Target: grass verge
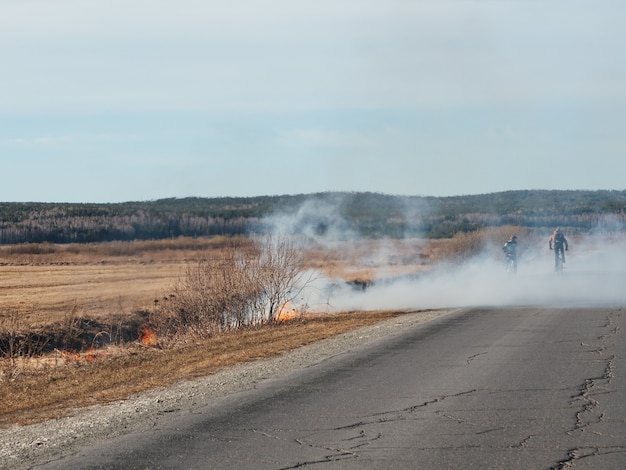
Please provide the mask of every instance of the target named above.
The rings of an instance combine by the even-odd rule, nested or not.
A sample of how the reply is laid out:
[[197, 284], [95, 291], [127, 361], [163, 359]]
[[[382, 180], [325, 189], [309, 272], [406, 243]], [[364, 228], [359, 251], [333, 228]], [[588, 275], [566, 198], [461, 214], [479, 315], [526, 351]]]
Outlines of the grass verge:
[[127, 398], [132, 394], [156, 387], [169, 385], [178, 381], [211, 374], [238, 363], [271, 357], [295, 348], [400, 315], [405, 312], [391, 311], [357, 312], [309, 317], [287, 322], [225, 333], [185, 346], [181, 346], [166, 350], [142, 347], [135, 345], [122, 353], [92, 362], [71, 364], [30, 372], [23, 372], [12, 378], [0, 381], [0, 428], [15, 424], [28, 424], [66, 415], [76, 408]]

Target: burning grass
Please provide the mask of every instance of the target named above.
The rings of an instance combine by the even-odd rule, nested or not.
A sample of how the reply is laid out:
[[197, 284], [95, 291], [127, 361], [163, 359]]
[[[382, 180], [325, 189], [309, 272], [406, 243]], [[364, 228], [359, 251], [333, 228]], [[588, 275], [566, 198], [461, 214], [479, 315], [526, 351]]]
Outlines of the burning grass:
[[187, 345], [182, 344], [167, 350], [144, 346], [138, 341], [126, 347], [110, 348], [96, 360], [69, 360], [61, 367], [44, 366], [36, 371], [23, 368], [13, 376], [5, 369], [0, 378], [0, 392], [4, 398], [0, 402], [0, 428], [14, 423], [25, 424], [68, 414], [73, 408], [127, 398], [131, 394], [159, 386], [165, 386], [181, 380], [214, 373], [223, 368], [242, 362], [271, 357], [297, 347], [402, 314], [395, 311], [361, 312], [302, 317], [294, 320], [218, 334], [210, 338], [198, 339]]
[[[302, 314], [289, 307], [280, 312], [274, 322], [204, 335], [188, 331], [173, 340], [149, 322], [164, 303], [161, 299], [169, 298], [173, 287], [191, 264], [202, 258], [216, 259], [226, 249], [251, 250], [251, 241], [246, 239], [218, 239], [183, 239], [148, 242], [125, 242], [59, 246], [50, 244], [2, 247], [0, 253], [0, 339], [10, 339], [12, 345], [21, 349], [0, 359], [0, 426], [32, 422], [65, 414], [72, 408], [124, 398], [136, 392], [213, 372], [236, 363], [266, 357], [391, 317], [399, 312], [351, 313], [319, 316]], [[303, 258], [307, 266], [354, 285], [367, 286], [372, 280], [421, 272], [438, 260], [449, 255], [450, 242], [438, 240], [363, 240], [337, 243], [308, 249]]]

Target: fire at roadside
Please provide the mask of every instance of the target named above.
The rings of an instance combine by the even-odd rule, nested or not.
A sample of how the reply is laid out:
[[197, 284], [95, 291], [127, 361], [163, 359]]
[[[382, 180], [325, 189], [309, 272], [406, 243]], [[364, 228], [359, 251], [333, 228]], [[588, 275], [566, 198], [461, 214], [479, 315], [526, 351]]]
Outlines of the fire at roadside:
[[143, 346], [156, 347], [158, 342], [155, 330], [147, 325], [147, 313], [139, 312], [130, 316], [114, 318], [110, 322], [78, 317], [72, 317], [63, 321], [33, 329], [21, 328], [15, 321], [9, 329], [5, 323], [0, 330], [0, 360], [6, 361], [12, 365], [26, 365], [30, 360], [34, 364], [56, 365], [63, 364], [72, 364], [77, 365], [92, 362], [112, 356], [111, 347], [136, 344]]
[[[0, 329], [0, 360], [15, 366], [37, 368], [42, 366], [79, 365], [90, 363], [111, 357], [115, 348], [136, 346], [137, 347], [160, 348], [160, 340], [156, 328], [150, 323], [149, 314], [145, 312], [137, 312], [136, 314], [108, 322], [85, 318], [75, 317], [62, 323], [48, 325], [37, 330], [20, 331], [16, 330]], [[288, 302], [278, 313], [276, 321], [280, 323], [292, 321], [301, 318], [302, 314]]]

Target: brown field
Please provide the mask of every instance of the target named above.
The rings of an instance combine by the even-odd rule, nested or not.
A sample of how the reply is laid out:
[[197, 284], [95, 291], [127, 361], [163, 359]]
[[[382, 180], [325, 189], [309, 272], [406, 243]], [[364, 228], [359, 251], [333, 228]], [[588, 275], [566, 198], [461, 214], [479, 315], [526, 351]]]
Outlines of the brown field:
[[[58, 339], [73, 329], [85, 328], [86, 323], [78, 323], [77, 319], [88, 319], [97, 328], [134, 318], [134, 329], [118, 335], [118, 340], [93, 351], [63, 351], [56, 348], [42, 357], [0, 358], [0, 428], [14, 423], [27, 423], [65, 414], [73, 408], [123, 398], [142, 390], [213, 372], [238, 362], [266, 357], [388, 318], [403, 312], [349, 312], [331, 315], [308, 315], [289, 322], [245, 329], [190, 341], [163, 349], [142, 344], [137, 336], [140, 315], [155, 308], [156, 302], [169, 294], [174, 283], [184, 276], [187, 268], [198, 260], [216, 255], [225, 247], [235, 245], [243, 250], [252, 242], [247, 239], [217, 239], [182, 239], [146, 242], [119, 242], [79, 245], [25, 245], [0, 247], [0, 338], [21, 331], [49, 331]], [[348, 282], [362, 282], [422, 272], [440, 260], [457, 257], [477, 245], [478, 234], [447, 240], [372, 240], [336, 243], [329, 246], [308, 248], [303, 253], [308, 266]], [[502, 239], [512, 228], [504, 228], [488, 236]], [[113, 337], [112, 328], [100, 331]]]
[[[169, 240], [57, 245], [47, 243], [6, 246], [0, 246], [0, 319], [18, 312], [25, 325], [42, 325], [63, 319], [68, 315], [95, 318], [105, 318], [111, 315], [125, 315], [140, 311], [150, 311], [156, 301], [168, 295], [173, 284], [184, 276], [186, 269], [200, 259], [210, 257], [226, 246], [237, 246], [243, 249], [252, 242], [247, 238], [182, 238]], [[411, 239], [405, 240], [368, 240], [337, 242], [323, 246], [310, 246], [305, 251], [305, 260], [309, 266], [330, 276], [348, 281], [367, 281], [422, 272], [443, 259], [462, 259], [476, 255], [485, 239], [497, 245], [503, 243], [513, 232], [540, 245], [547, 241], [539, 239], [526, 228], [504, 226], [466, 234], [460, 234], [452, 239], [440, 240]]]
[[99, 317], [114, 313], [126, 313], [149, 308], [152, 301], [167, 290], [171, 283], [184, 272], [184, 261], [173, 261], [148, 264], [135, 263], [131, 261], [117, 264], [88, 264], [53, 266], [0, 266], [0, 311], [21, 311], [30, 324], [39, 324], [61, 318], [72, 311], [76, 314], [89, 317]]
[[[265, 357], [387, 318], [399, 312], [352, 312], [348, 314], [310, 316], [282, 324], [223, 334], [209, 339], [195, 338], [193, 343], [165, 349], [143, 346], [136, 336], [94, 351], [63, 351], [56, 349], [44, 356], [0, 360], [0, 392], [3, 398], [0, 408], [0, 427], [15, 423], [26, 423], [61, 415], [74, 407], [118, 399], [151, 387], [166, 385], [180, 379], [211, 373], [236, 362]], [[55, 331], [57, 336], [66, 334], [68, 329], [85, 327], [76, 319], [96, 319], [98, 329], [114, 318], [127, 320], [156, 307], [155, 302], [169, 294], [174, 283], [184, 276], [187, 268], [198, 260], [216, 255], [225, 246], [236, 245], [244, 250], [251, 240], [217, 238], [79, 245], [35, 245], [5, 246], [0, 248], [0, 334], [6, 335], [21, 331]], [[433, 255], [433, 245], [421, 240], [392, 241], [370, 241], [338, 243], [332, 246], [310, 248], [304, 253], [307, 264], [336, 278], [365, 281], [381, 276], [399, 275], [426, 269]], [[59, 324], [66, 331], [56, 332]]]
[[82, 245], [26, 245], [15, 247], [4, 247], [0, 252], [0, 316], [18, 311], [28, 323], [37, 325], [62, 319], [69, 314], [90, 317], [103, 317], [112, 314], [125, 314], [150, 308], [155, 299], [166, 293], [173, 282], [184, 274], [187, 265], [202, 256], [210, 256], [210, 252], [220, 248], [221, 243], [207, 240], [189, 240], [185, 239], [163, 242], [122, 242]]
[[[168, 295], [173, 284], [185, 275], [186, 267], [204, 257], [209, 257], [223, 246], [226, 241], [180, 239], [163, 242], [120, 242], [89, 245], [45, 245], [37, 247], [4, 247], [0, 252], [0, 317], [18, 311], [26, 324], [40, 325], [63, 319], [68, 314], [92, 318], [105, 318], [112, 314], [128, 314], [138, 311], [149, 311], [157, 300]], [[422, 240], [393, 241], [367, 241], [338, 243], [330, 247], [310, 249], [306, 254], [307, 264], [332, 276], [347, 280], [370, 280], [378, 276], [401, 275], [422, 271], [429, 263], [433, 247]], [[246, 240], [237, 240], [239, 244], [246, 245]]]

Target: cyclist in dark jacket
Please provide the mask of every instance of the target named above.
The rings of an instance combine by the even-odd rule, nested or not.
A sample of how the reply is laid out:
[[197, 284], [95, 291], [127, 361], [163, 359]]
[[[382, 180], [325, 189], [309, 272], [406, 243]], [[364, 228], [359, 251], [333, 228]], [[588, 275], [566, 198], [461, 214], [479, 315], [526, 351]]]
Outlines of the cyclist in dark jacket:
[[507, 262], [507, 267], [511, 263], [512, 272], [517, 272], [517, 257], [516, 253], [517, 247], [517, 235], [512, 235], [508, 241], [504, 244], [503, 249]]
[[565, 258], [564, 251], [568, 251], [568, 243], [560, 228], [556, 228], [549, 240], [549, 249], [552, 250], [554, 249], [555, 255], [555, 271], [558, 266], [559, 254], [563, 262], [565, 264]]

